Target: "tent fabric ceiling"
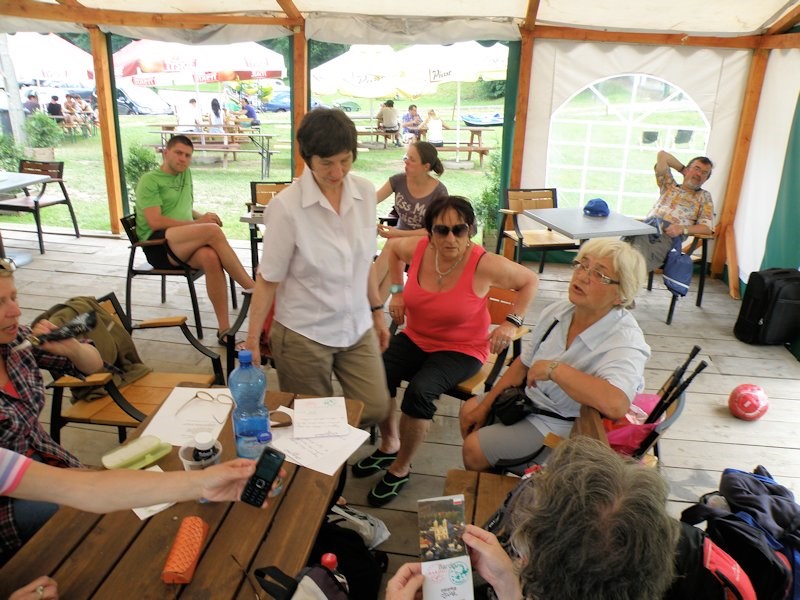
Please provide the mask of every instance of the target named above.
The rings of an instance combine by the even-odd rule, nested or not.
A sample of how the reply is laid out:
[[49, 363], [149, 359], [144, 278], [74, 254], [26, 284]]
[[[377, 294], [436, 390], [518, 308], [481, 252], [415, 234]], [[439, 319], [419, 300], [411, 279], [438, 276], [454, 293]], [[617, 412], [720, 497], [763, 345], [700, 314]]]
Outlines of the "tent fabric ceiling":
[[[526, 17], [528, 0], [464, 0], [444, 2], [425, 0], [405, 0], [401, 5], [394, 0], [370, 0], [344, 3], [339, 0], [294, 0], [294, 4], [306, 20], [308, 39], [344, 43], [437, 43], [476, 39], [519, 39], [517, 27]], [[652, 0], [607, 0], [601, 3], [590, 3], [585, 0], [540, 0], [536, 24], [615, 31], [628, 31], [720, 36], [739, 36], [761, 33], [782, 16], [800, 6], [800, 0], [706, 0], [672, 0], [668, 3]], [[132, 3], [127, 0], [76, 0], [75, 5], [90, 9], [174, 15], [189, 14], [251, 15], [255, 17], [285, 17], [277, 0], [249, 0], [246, 10], [230, 10], [218, 0], [142, 0]], [[129, 36], [180, 42], [219, 43], [267, 39], [288, 35], [292, 32], [286, 27], [262, 25], [244, 26], [227, 25], [206, 27], [198, 30], [152, 28], [102, 27], [107, 31]], [[72, 23], [11, 17], [0, 20], [0, 32], [33, 31], [74, 31], [82, 29]], [[58, 11], [56, 0], [24, 0], [23, 6], [51, 6]]]

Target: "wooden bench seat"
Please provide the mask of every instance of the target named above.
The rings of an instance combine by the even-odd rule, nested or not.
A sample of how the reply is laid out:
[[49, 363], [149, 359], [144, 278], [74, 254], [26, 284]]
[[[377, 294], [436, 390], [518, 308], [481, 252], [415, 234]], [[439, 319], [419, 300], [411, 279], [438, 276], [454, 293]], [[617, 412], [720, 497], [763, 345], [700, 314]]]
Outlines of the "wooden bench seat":
[[[220, 143], [208, 143], [204, 144], [194, 143], [193, 148], [194, 152], [203, 152], [222, 153], [223, 165], [224, 170], [228, 165], [228, 154], [232, 154], [234, 162], [236, 159], [236, 155], [242, 153], [261, 154], [261, 151], [257, 149], [244, 149], [237, 143], [224, 144]], [[157, 152], [162, 153], [164, 149], [163, 145], [159, 144], [154, 146]], [[268, 154], [273, 155], [279, 152], [270, 150]]]
[[454, 143], [445, 143], [444, 145], [436, 148], [438, 152], [454, 152], [458, 151], [467, 153], [467, 160], [471, 160], [471, 156], [473, 152], [478, 153], [480, 161], [480, 166], [483, 167], [484, 163], [484, 157], [488, 155], [491, 149], [487, 147], [464, 144], [457, 145]]
[[374, 136], [377, 143], [382, 136], [383, 138], [384, 149], [388, 148], [388, 142], [393, 141], [398, 132], [388, 132], [376, 129], [371, 129], [367, 130], [357, 130], [357, 137], [370, 137]]

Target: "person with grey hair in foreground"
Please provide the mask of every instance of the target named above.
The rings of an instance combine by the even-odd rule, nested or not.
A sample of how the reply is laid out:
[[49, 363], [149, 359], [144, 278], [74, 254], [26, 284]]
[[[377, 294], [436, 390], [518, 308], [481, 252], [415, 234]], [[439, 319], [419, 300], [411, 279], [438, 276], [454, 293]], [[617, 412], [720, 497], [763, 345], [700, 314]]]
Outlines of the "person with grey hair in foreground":
[[[493, 589], [498, 600], [534, 599], [539, 600], [658, 600], [667, 592], [674, 575], [674, 555], [680, 531], [678, 522], [670, 517], [665, 509], [669, 487], [657, 471], [624, 458], [599, 441], [584, 436], [563, 441], [554, 452], [545, 469], [536, 474], [514, 504], [511, 543], [515, 557], [509, 556], [494, 535], [474, 525], [468, 525], [462, 538], [469, 551], [473, 568]], [[417, 597], [423, 582], [420, 563], [408, 563], [401, 567], [387, 585], [385, 600], [410, 600]]]
[[[566, 438], [583, 404], [596, 408], [605, 417], [616, 419], [623, 417], [634, 397], [643, 387], [643, 373], [650, 349], [636, 320], [627, 309], [642, 286], [646, 276], [643, 257], [628, 244], [619, 240], [604, 238], [587, 241], [578, 253], [568, 291], [568, 299], [554, 303], [542, 311], [531, 337], [531, 342], [508, 368], [495, 386], [483, 397], [474, 397], [465, 402], [460, 413], [464, 466], [470, 470], [483, 471], [495, 466], [524, 468], [525, 464], [547, 460], [544, 440], [549, 432]], [[490, 417], [492, 407], [501, 392], [511, 387], [522, 387], [537, 411], [512, 424], [492, 423]]]

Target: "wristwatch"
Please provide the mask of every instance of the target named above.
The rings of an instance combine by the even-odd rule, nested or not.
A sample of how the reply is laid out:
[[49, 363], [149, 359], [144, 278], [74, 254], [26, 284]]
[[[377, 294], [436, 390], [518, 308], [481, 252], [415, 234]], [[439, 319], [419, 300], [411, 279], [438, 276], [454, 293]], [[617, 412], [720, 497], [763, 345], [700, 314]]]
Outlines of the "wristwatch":
[[684, 236], [688, 236], [689, 234], [688, 226], [685, 226], [683, 229], [683, 234]]
[[399, 293], [403, 292], [404, 287], [403, 284], [392, 284], [390, 288], [390, 293], [393, 294]]
[[546, 376], [547, 374], [547, 380], [551, 380], [552, 382], [552, 375], [555, 369], [560, 365], [560, 361], [551, 361], [548, 366], [547, 369]]

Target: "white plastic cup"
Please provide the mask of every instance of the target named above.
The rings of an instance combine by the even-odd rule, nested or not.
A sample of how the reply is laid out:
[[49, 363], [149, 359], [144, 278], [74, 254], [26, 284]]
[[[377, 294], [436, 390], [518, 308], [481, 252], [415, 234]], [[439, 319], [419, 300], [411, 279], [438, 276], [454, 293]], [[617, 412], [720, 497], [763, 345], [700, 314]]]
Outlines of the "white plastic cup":
[[179, 452], [179, 456], [183, 464], [185, 470], [189, 471], [194, 470], [201, 470], [209, 466], [221, 463], [222, 447], [221, 443], [217, 440], [215, 443], [216, 453], [212, 457], [202, 461], [196, 461], [193, 459], [194, 445], [185, 445], [180, 448]]

